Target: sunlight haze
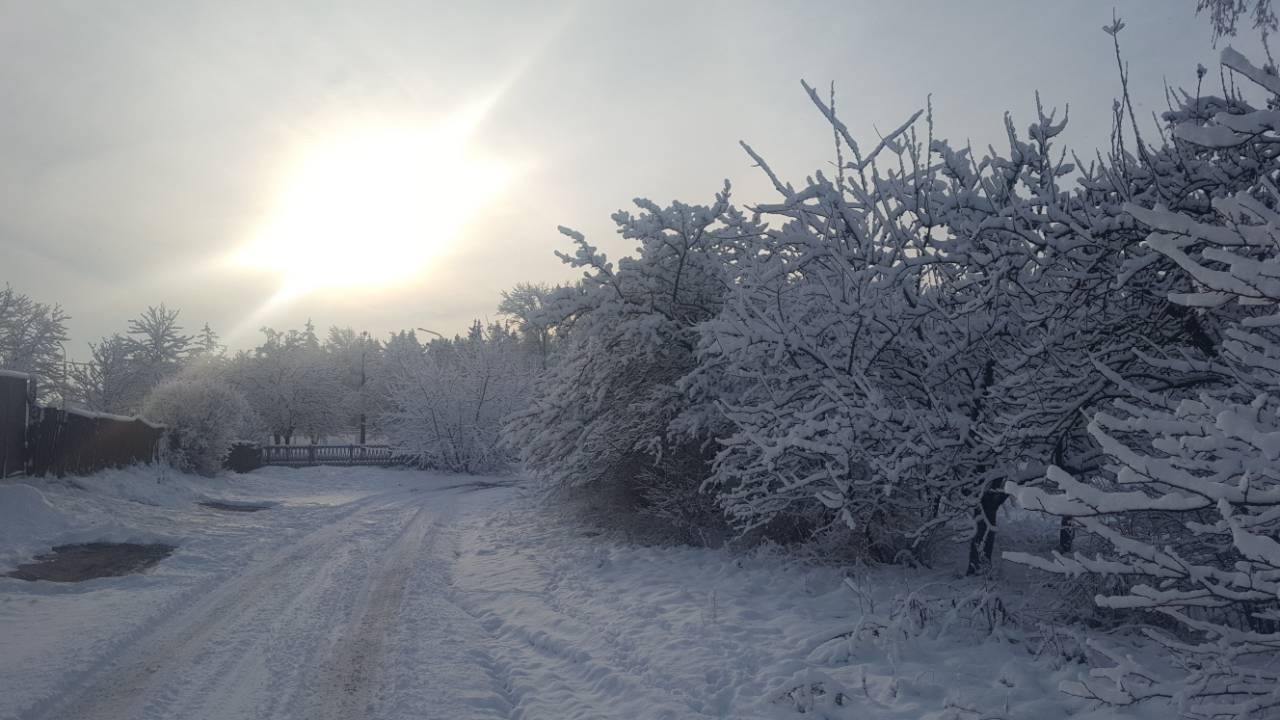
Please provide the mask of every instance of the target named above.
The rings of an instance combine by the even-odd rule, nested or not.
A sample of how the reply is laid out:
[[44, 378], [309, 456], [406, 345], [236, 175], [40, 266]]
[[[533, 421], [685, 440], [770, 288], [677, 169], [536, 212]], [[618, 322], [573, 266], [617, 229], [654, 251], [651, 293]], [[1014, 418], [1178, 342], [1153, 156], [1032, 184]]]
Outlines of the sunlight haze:
[[[1071, 105], [1067, 142], [1085, 155], [1106, 142], [1118, 81], [1109, 37], [1101, 32], [1114, 3], [544, 3], [11, 3], [0, 8], [0, 85], [7, 103], [0, 134], [6, 161], [0, 168], [0, 274], [19, 291], [68, 310], [72, 358], [152, 303], [178, 307], [189, 331], [208, 321], [234, 349], [256, 343], [258, 326], [349, 325], [376, 334], [423, 325], [452, 335], [475, 318], [493, 318], [499, 292], [521, 281], [561, 282], [578, 276], [552, 254], [567, 247], [555, 226], [574, 226], [615, 259], [633, 249], [615, 236], [610, 214], [638, 197], [706, 203], [727, 177], [740, 204], [774, 200], [771, 188], [738, 145], [744, 139], [793, 182], [833, 162], [830, 132], [799, 86], [802, 78], [824, 91], [835, 82], [838, 112], [857, 138], [872, 141], [932, 98], [938, 135], [983, 129], [974, 146], [1001, 142], [1001, 115], [1008, 108], [1021, 129], [1033, 118], [1036, 89], [1047, 106]], [[1184, 66], [1188, 47], [1211, 65], [1216, 52], [1189, 2], [1120, 2], [1118, 13], [1134, 16], [1124, 36], [1139, 113], [1161, 112], [1167, 68]], [[1194, 82], [1194, 64], [1167, 80], [1173, 85]], [[1018, 57], [996, 75], [979, 71]]]

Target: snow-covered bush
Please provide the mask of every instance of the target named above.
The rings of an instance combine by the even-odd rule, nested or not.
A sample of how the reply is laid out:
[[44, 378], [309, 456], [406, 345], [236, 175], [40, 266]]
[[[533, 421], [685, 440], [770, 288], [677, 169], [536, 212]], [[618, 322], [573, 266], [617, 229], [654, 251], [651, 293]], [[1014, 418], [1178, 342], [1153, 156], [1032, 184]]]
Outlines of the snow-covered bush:
[[727, 185], [710, 207], [674, 203], [666, 209], [646, 200], [635, 200], [641, 214], [615, 213], [621, 236], [639, 243], [637, 254], [614, 265], [579, 233], [562, 228], [578, 247], [574, 255], [559, 255], [567, 264], [586, 270], [577, 284], [553, 291], [528, 318], [534, 328], [555, 327], [558, 347], [550, 367], [537, 379], [530, 404], [507, 421], [508, 436], [526, 466], [553, 485], [573, 487], [606, 483], [616, 485], [617, 512], [628, 512], [696, 498], [714, 450], [706, 433], [670, 433], [670, 424], [691, 405], [677, 382], [694, 368], [698, 324], [717, 316], [746, 238], [760, 232], [760, 227], [731, 207]]
[[[1121, 590], [1096, 597], [1101, 607], [1148, 610], [1164, 616], [1163, 629], [1147, 632], [1169, 651], [1167, 664], [1143, 663], [1110, 646], [1094, 646], [1113, 662], [1070, 690], [1111, 703], [1128, 704], [1152, 698], [1169, 698], [1192, 717], [1264, 717], [1280, 709], [1280, 434], [1280, 206], [1276, 183], [1280, 179], [1279, 124], [1275, 110], [1253, 110], [1237, 98], [1209, 117], [1198, 100], [1170, 116], [1178, 122], [1172, 134], [1178, 144], [1193, 149], [1197, 162], [1184, 165], [1201, 189], [1192, 203], [1125, 207], [1149, 232], [1145, 245], [1177, 265], [1190, 286], [1169, 296], [1175, 304], [1229, 320], [1208, 357], [1191, 351], [1136, 349], [1138, 357], [1151, 371], [1145, 379], [1116, 380], [1127, 396], [1093, 417], [1088, 429], [1108, 460], [1103, 471], [1076, 475], [1054, 465], [1046, 476], [1059, 492], [1027, 485], [1011, 488], [1021, 505], [1077, 520], [1082, 529], [1110, 543], [1110, 552], [1095, 556], [1056, 554], [1050, 559], [1012, 552], [1011, 559], [1068, 576], [1091, 574], [1123, 578]], [[1223, 63], [1280, 98], [1280, 82], [1229, 48], [1223, 52]], [[1199, 379], [1194, 383], [1167, 383], [1168, 373]]]
[[[938, 237], [928, 217], [906, 214], [903, 196], [928, 190], [927, 158], [911, 138], [913, 117], [864, 157], [851, 139], [846, 143], [853, 160], [832, 180], [819, 174], [799, 191], [774, 179], [783, 202], [756, 208], [778, 222], [776, 228], [753, 235], [739, 264], [722, 312], [702, 326], [699, 367], [685, 382], [685, 388], [716, 414], [682, 420], [694, 427], [727, 421], [732, 430], [722, 442], [709, 483], [740, 527], [748, 529], [782, 521], [820, 523], [842, 521], [864, 532], [867, 546], [881, 560], [891, 560], [950, 516], [949, 506], [963, 503], [946, 490], [970, 465], [963, 426], [990, 379], [981, 354], [961, 352], [966, 335], [956, 335], [939, 311]], [[883, 174], [878, 163], [882, 153], [892, 156], [893, 173]], [[968, 382], [967, 390], [942, 378], [948, 372]], [[811, 95], [839, 130], [838, 121], [810, 89]], [[987, 328], [968, 328], [970, 341]]]
[[[710, 482], [741, 527], [760, 526], [791, 515], [859, 528], [874, 555], [889, 560], [974, 517], [968, 570], [980, 571], [992, 556], [996, 513], [1005, 499], [1004, 483], [1039, 478], [1051, 463], [1085, 472], [1098, 466], [1100, 451], [1084, 420], [1135, 378], [1186, 388], [1206, 380], [1196, 367], [1152, 364], [1138, 350], [1210, 358], [1229, 316], [1203, 314], [1167, 299], [1194, 286], [1171, 259], [1143, 244], [1147, 231], [1129, 210], [1174, 203], [1192, 219], [1213, 213], [1207, 199], [1242, 190], [1265, 173], [1255, 161], [1229, 159], [1177, 132], [1159, 147], [1146, 143], [1132, 112], [1124, 67], [1110, 152], [1087, 166], [1054, 145], [1067, 121], [1037, 104], [1035, 122], [1022, 134], [1006, 116], [1007, 147], [979, 158], [932, 136], [931, 115], [918, 114], [864, 152], [813, 88], [805, 89], [835, 131], [838, 171], [831, 179], [818, 173], [799, 189], [781, 181], [750, 148], [783, 200], [756, 208], [774, 227], [757, 237], [739, 263], [721, 314], [703, 324], [698, 367], [683, 383], [708, 415], [681, 419], [696, 428], [728, 423]], [[1196, 93], [1167, 119], [1199, 126], [1216, 112], [1239, 112], [1245, 107], [1238, 97], [1217, 98]], [[1124, 26], [1118, 20], [1105, 29], [1114, 37]], [[1063, 546], [1070, 545], [1072, 528], [1063, 525]]]
[[180, 469], [211, 476], [221, 469], [224, 456], [234, 442], [242, 437], [247, 427], [251, 427], [252, 411], [244, 397], [227, 383], [208, 374], [192, 373], [173, 377], [163, 382], [148, 394], [142, 405], [142, 413], [147, 419], [163, 423], [177, 441], [177, 449], [171, 456]]
[[398, 454], [412, 459], [421, 466], [459, 472], [490, 472], [505, 469], [512, 459], [510, 450], [501, 443], [501, 420], [524, 405], [533, 373], [539, 362], [536, 354], [500, 323], [485, 328], [477, 321], [465, 338], [438, 339], [414, 352], [412, 345], [395, 349], [384, 364], [389, 403], [378, 424]]
[[1022, 142], [1009, 123], [1010, 160], [996, 156], [977, 162], [940, 141], [927, 141], [919, 113], [864, 154], [828, 105], [806, 86], [812, 99], [836, 131], [837, 147], [851, 156], [832, 180], [819, 173], [800, 191], [780, 181], [748, 146], [784, 200], [756, 208], [778, 226], [753, 238], [735, 276], [723, 312], [702, 326], [699, 368], [685, 380], [685, 388], [715, 413], [681, 419], [687, 426], [706, 427], [725, 421], [731, 428], [716, 459], [710, 483], [741, 527], [750, 528], [798, 517], [813, 523], [841, 522], [861, 531], [863, 547], [880, 560], [921, 554], [927, 541], [960, 517], [991, 518], [975, 543], [989, 554], [1000, 484], [1011, 469], [1000, 438], [987, 432], [996, 414], [992, 391], [1007, 378], [1027, 321], [1013, 307], [1025, 303], [1025, 283], [1042, 284], [1035, 255], [1047, 244], [1042, 228], [1019, 222], [1018, 214], [1034, 215], [1058, 200], [1054, 179], [1065, 172], [1061, 160], [1051, 161], [1048, 143], [1063, 127], [1042, 114], [1031, 130], [1035, 143]]

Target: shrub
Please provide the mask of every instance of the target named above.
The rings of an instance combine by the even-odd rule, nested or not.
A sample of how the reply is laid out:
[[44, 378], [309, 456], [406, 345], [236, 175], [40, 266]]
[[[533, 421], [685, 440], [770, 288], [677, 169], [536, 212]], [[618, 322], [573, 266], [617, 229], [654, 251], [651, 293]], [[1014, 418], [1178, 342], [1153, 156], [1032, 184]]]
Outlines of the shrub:
[[164, 423], [177, 440], [178, 450], [172, 459], [177, 468], [209, 476], [216, 474], [226, 453], [250, 423], [252, 412], [244, 396], [220, 379], [184, 374], [162, 382], [143, 401], [143, 416]]

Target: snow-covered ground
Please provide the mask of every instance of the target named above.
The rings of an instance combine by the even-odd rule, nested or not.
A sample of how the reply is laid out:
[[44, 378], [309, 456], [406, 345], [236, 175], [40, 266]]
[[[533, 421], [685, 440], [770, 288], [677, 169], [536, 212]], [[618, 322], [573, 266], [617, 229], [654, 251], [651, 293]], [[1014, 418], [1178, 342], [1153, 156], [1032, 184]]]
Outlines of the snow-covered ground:
[[[1061, 658], [1062, 644], [1007, 625], [984, 587], [944, 571], [866, 570], [854, 574], [787, 561], [777, 553], [639, 546], [595, 532], [539, 509], [513, 480], [375, 469], [316, 468], [304, 470], [271, 469], [207, 480], [142, 469], [57, 481], [0, 484], [0, 568], [8, 568], [55, 543], [94, 540], [164, 541], [179, 550], [145, 574], [68, 584], [0, 579], [0, 718], [787, 718], [986, 718], [1133, 717], [1062, 695], [1056, 685], [1081, 671]], [[220, 512], [195, 504], [209, 499], [270, 505], [266, 512]]]

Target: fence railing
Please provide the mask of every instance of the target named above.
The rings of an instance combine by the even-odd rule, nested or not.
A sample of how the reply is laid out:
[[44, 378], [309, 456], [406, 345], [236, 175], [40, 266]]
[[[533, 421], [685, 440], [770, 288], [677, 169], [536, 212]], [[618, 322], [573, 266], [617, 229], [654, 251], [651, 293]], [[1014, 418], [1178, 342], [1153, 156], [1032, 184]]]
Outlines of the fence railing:
[[385, 445], [268, 445], [261, 448], [261, 461], [263, 465], [298, 467], [321, 465], [354, 466], [385, 466], [395, 464], [395, 458], [392, 449]]

